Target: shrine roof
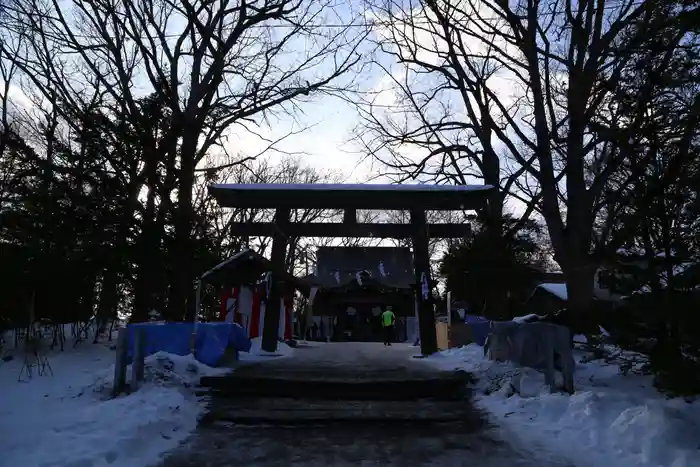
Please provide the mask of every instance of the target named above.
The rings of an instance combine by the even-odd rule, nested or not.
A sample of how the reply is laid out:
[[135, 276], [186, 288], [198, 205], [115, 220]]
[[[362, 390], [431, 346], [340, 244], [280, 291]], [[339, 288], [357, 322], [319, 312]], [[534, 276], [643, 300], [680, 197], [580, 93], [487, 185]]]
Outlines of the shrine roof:
[[251, 282], [260, 279], [263, 274], [269, 272], [288, 283], [292, 285], [303, 294], [308, 296], [311, 284], [307, 281], [291, 274], [285, 271], [276, 271], [271, 261], [253, 250], [244, 249], [202, 274], [201, 281], [218, 286], [234, 286], [242, 283]]

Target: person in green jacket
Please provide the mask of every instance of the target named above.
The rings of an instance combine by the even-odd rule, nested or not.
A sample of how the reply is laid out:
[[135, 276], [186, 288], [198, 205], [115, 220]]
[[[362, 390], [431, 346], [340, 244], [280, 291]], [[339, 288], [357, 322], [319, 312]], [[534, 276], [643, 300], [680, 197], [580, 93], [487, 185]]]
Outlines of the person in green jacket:
[[385, 310], [381, 316], [382, 324], [384, 335], [384, 346], [391, 346], [391, 342], [396, 319], [391, 306], [387, 306]]

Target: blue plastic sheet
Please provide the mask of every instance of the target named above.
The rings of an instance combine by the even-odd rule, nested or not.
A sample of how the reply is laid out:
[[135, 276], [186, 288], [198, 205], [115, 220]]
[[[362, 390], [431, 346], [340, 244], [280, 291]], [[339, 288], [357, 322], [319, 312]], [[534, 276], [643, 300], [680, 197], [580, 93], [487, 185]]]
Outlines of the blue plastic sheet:
[[[235, 323], [198, 323], [195, 339], [195, 356], [198, 361], [210, 366], [215, 366], [224, 353], [226, 348], [230, 347], [238, 351], [249, 352], [251, 347], [251, 342], [243, 328]], [[134, 338], [134, 332], [136, 328], [144, 328], [146, 335], [146, 344], [145, 355], [148, 356], [160, 351], [180, 355], [187, 355], [191, 353], [191, 341], [194, 323], [138, 323], [128, 325], [129, 342], [128, 351], [129, 360], [133, 356]]]
[[465, 315], [465, 322], [471, 326], [475, 342], [476, 343], [481, 346], [484, 346], [489, 332], [489, 321], [485, 318], [480, 316], [470, 315]]

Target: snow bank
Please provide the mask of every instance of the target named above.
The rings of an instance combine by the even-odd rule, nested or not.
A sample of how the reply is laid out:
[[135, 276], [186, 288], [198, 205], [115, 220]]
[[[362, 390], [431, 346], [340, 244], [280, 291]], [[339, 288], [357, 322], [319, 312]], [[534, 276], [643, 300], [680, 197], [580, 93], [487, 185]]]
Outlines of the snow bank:
[[471, 372], [478, 380], [476, 384], [477, 403], [508, 429], [516, 434], [525, 442], [565, 458], [578, 467], [610, 465], [621, 467], [700, 467], [700, 402], [691, 402], [680, 399], [667, 399], [653, 388], [651, 377], [621, 374], [618, 365], [597, 361], [584, 363], [583, 354], [576, 354], [577, 366], [575, 379], [577, 392], [573, 395], [551, 394], [545, 385], [543, 375], [533, 370], [518, 368], [508, 363], [493, 362], [484, 358], [482, 347], [473, 344], [462, 348], [445, 351], [427, 360], [446, 370], [461, 369]]
[[162, 353], [154, 354], [146, 359], [145, 384], [135, 393], [112, 399], [108, 398], [113, 374], [114, 351], [101, 344], [82, 343], [75, 349], [68, 347], [64, 353], [57, 352], [48, 357], [55, 376], [35, 376], [27, 382], [17, 382], [22, 362], [22, 357], [0, 366], [0, 448], [2, 465], [31, 467], [104, 466], [144, 467], [158, 464], [162, 454], [174, 448], [195, 429], [202, 406], [198, 400], [186, 387], [194, 385], [200, 376], [225, 371], [207, 367], [190, 356], [183, 357]]
[[518, 323], [526, 323], [540, 320], [542, 317], [536, 314], [528, 314], [528, 315], [516, 317], [515, 317], [511, 320]]
[[542, 283], [536, 287], [541, 288], [554, 295], [560, 299], [565, 301], [568, 300], [568, 290], [566, 284], [558, 283]]
[[262, 341], [262, 337], [251, 339], [251, 347], [250, 352], [240, 352], [240, 356], [241, 360], [258, 360], [261, 358], [269, 357], [273, 356], [278, 358], [281, 357], [288, 357], [293, 355], [294, 349], [285, 343], [283, 342], [278, 342], [277, 349], [275, 352], [268, 352], [261, 349]]

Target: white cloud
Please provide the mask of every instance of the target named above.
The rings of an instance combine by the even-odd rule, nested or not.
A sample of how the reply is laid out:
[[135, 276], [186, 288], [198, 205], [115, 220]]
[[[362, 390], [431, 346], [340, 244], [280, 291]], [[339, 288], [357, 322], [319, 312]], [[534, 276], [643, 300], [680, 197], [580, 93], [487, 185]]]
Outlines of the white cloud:
[[[519, 98], [524, 96], [524, 87], [513, 84], [518, 80], [515, 74], [498, 63], [497, 60], [507, 60], [511, 66], [519, 67], [516, 62], [521, 55], [517, 47], [507, 42], [501, 34], [507, 33], [509, 28], [498, 16], [486, 2], [451, 2], [451, 23], [459, 26], [449, 31], [453, 43], [458, 39], [463, 45], [464, 52], [470, 55], [468, 60], [472, 63], [481, 63], [486, 68], [492, 69], [493, 73], [487, 80], [488, 86], [498, 97], [505, 107], [509, 107]], [[373, 11], [368, 13], [375, 23], [377, 37], [385, 46], [404, 57], [423, 62], [430, 66], [443, 66], [449, 59], [449, 49], [444, 30], [438, 25], [436, 14], [422, 7], [410, 8], [415, 3], [409, 0], [395, 0], [391, 11]], [[436, 72], [432, 72], [433, 81], [429, 81], [425, 76], [426, 69], [415, 64], [403, 65], [411, 70], [414, 78], [420, 73], [423, 87], [436, 87], [436, 83], [443, 81], [445, 77]], [[458, 51], [459, 60], [469, 76], [474, 77], [466, 65], [466, 58]], [[403, 70], [392, 65], [391, 73], [402, 81]], [[477, 37], [474, 31], [486, 31]], [[454, 68], [450, 67], [452, 74], [457, 74]], [[499, 113], [494, 108], [491, 113]], [[414, 89], [420, 91], [426, 89]]]
[[[10, 83], [8, 90], [8, 100], [13, 104], [19, 107], [23, 108], [27, 110], [34, 108], [35, 106], [33, 102], [22, 90], [22, 89]], [[4, 92], [5, 86], [4, 82], [0, 81], [0, 97], [2, 97], [2, 92]]]
[[383, 76], [371, 90], [372, 104], [378, 107], [389, 107], [397, 104], [398, 97], [395, 88], [394, 78], [388, 73]]
[[[233, 126], [227, 131], [224, 146], [229, 155], [243, 157], [256, 155], [267, 149], [264, 156], [274, 161], [287, 157], [291, 154], [302, 158], [305, 163], [322, 171], [333, 171], [347, 178], [348, 182], [363, 182], [369, 177], [365, 165], [359, 163], [362, 155], [352, 152], [352, 145], [346, 144], [353, 128], [359, 123], [356, 111], [349, 103], [324, 95], [317, 100], [302, 106], [303, 112], [294, 116], [283, 115], [255, 125], [248, 124], [244, 127], [240, 125]], [[273, 149], [268, 149], [272, 141], [276, 143]]]

